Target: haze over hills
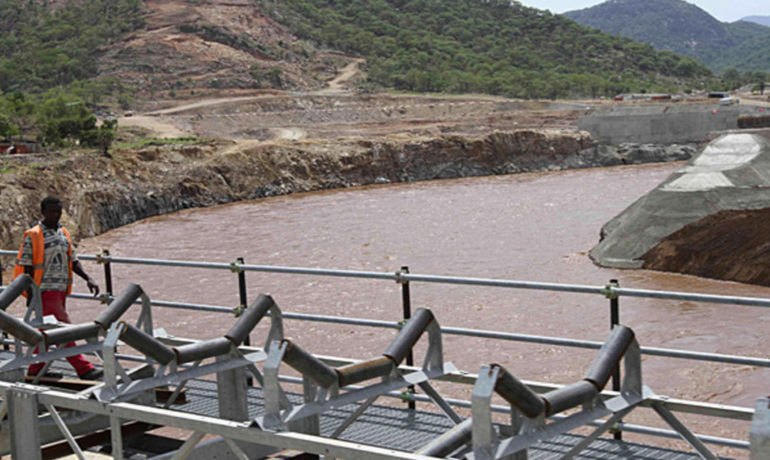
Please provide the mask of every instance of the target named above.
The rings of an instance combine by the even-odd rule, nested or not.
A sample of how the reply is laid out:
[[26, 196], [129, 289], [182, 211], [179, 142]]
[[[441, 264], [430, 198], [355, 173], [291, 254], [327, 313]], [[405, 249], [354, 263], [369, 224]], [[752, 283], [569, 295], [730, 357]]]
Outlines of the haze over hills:
[[770, 16], [752, 15], [753, 16], [748, 16], [741, 19], [741, 21], [753, 22], [762, 25], [770, 27]]
[[721, 72], [730, 67], [734, 67], [742, 71], [770, 71], [770, 28], [751, 22], [743, 21], [724, 23], [719, 21], [700, 8], [682, 0], [610, 0], [590, 8], [568, 12], [563, 14], [581, 24], [599, 29], [607, 33], [620, 35], [649, 44], [660, 50], [670, 50], [696, 58], [717, 72]]

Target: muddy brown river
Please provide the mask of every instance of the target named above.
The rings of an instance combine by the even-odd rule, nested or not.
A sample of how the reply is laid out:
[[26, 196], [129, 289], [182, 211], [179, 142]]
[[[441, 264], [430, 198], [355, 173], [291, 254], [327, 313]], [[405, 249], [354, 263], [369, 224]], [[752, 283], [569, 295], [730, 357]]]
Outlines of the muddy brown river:
[[[285, 196], [202, 209], [190, 210], [142, 221], [80, 242], [80, 253], [93, 254], [107, 247], [114, 256], [222, 262], [233, 262], [238, 256], [254, 264], [393, 272], [406, 265], [413, 273], [600, 285], [615, 277], [625, 287], [763, 297], [770, 297], [770, 289], [659, 272], [610, 270], [596, 267], [585, 254], [596, 242], [602, 225], [677, 169], [678, 163], [501, 176], [369, 187]], [[441, 325], [603, 341], [608, 331], [609, 300], [593, 295], [412, 283], [413, 307], [432, 307]], [[770, 358], [766, 341], [770, 326], [770, 309], [629, 298], [620, 298], [621, 322], [633, 328], [641, 345]], [[401, 293], [395, 282], [274, 274], [246, 273], [250, 300], [260, 292], [271, 293], [283, 311], [367, 318], [397, 321], [401, 315]], [[723, 365], [648, 356], [643, 361], [645, 383], [658, 393], [672, 397], [753, 407], [755, 399], [770, 394], [770, 370], [746, 366]], [[596, 352], [576, 349], [444, 336], [445, 359], [472, 373], [483, 363], [500, 362], [522, 379], [568, 384], [581, 378]], [[113, 268], [116, 292], [129, 281], [141, 284], [153, 299], [230, 306], [238, 304], [237, 276], [228, 271], [119, 265]], [[365, 359], [380, 354], [394, 336], [394, 331], [287, 320], [286, 334], [311, 352]], [[233, 322], [232, 316], [157, 308], [154, 312], [155, 325], [179, 336], [206, 338], [223, 334]], [[681, 419], [696, 426], [696, 431], [747, 440], [749, 423], [685, 416]], [[92, 302], [72, 301], [70, 309], [74, 322], [92, 318], [101, 307]], [[470, 388], [449, 390], [453, 396], [470, 397]], [[648, 413], [636, 419], [664, 427]], [[101, 267], [85, 263], [92, 274], [101, 276]], [[256, 342], [265, 336], [263, 328], [252, 335]], [[740, 457], [747, 452], [727, 452]]]

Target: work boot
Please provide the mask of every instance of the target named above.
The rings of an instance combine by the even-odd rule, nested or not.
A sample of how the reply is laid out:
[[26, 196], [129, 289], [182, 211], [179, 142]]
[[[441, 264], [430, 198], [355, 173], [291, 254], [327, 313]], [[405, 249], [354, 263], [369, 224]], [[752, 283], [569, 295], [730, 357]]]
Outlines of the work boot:
[[93, 368], [78, 377], [82, 380], [98, 380], [102, 378], [103, 376], [103, 370], [98, 368]]

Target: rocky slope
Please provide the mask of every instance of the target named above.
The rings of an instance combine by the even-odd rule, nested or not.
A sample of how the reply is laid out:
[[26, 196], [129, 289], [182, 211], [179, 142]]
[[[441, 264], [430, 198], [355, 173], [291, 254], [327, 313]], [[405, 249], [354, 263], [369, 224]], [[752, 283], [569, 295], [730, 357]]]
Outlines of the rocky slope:
[[93, 235], [147, 217], [183, 209], [287, 193], [373, 184], [612, 165], [688, 158], [696, 149], [692, 146], [675, 147], [629, 146], [618, 148], [598, 146], [586, 133], [568, 134], [521, 130], [494, 133], [479, 137], [447, 136], [408, 140], [353, 140], [342, 142], [313, 141], [257, 144], [241, 148], [215, 143], [195, 145], [151, 145], [130, 153], [114, 153], [111, 159], [92, 153], [73, 153], [45, 158], [16, 156], [2, 158], [0, 181], [0, 248], [15, 248], [24, 229], [37, 220], [39, 200], [50, 193], [65, 199], [65, 222], [76, 238]]
[[180, 0], [145, 0], [145, 27], [134, 32], [124, 40], [109, 47], [101, 59], [99, 73], [101, 77], [114, 77], [123, 83], [136, 88], [137, 100], [154, 99], [159, 93], [170, 94], [173, 99], [208, 93], [216, 93], [223, 89], [316, 89], [322, 87], [326, 79], [331, 78], [342, 64], [350, 60], [335, 54], [322, 52], [299, 40], [284, 26], [262, 13], [260, 3], [249, 0], [208, 0], [195, 2]]

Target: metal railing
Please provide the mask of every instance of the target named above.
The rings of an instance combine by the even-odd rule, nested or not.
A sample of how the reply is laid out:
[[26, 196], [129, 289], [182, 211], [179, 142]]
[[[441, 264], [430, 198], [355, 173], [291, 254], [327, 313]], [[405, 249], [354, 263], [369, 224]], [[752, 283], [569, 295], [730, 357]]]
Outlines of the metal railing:
[[[609, 300], [610, 327], [619, 324], [619, 299], [624, 296], [631, 297], [690, 301], [766, 308], [770, 307], [770, 299], [747, 297], [714, 295], [684, 292], [621, 288], [616, 280], [610, 280], [606, 285], [598, 286], [465, 277], [412, 274], [406, 266], [393, 273], [381, 272], [245, 264], [242, 257], [231, 263], [226, 263], [115, 257], [106, 252], [95, 255], [79, 255], [80, 260], [94, 261], [103, 265], [106, 291], [101, 300], [108, 301], [113, 293], [111, 264], [146, 265], [231, 271], [238, 276], [240, 306], [235, 308], [223, 306], [151, 300], [152, 306], [231, 314], [236, 310], [247, 306], [245, 272], [251, 272], [396, 281], [401, 287], [404, 321], [411, 316], [410, 283], [428, 283], [565, 292], [603, 296]], [[442, 327], [441, 331], [445, 334], [588, 349], [599, 349], [603, 343], [593, 341], [452, 327]], [[752, 357], [642, 346], [641, 353], [645, 355], [770, 368], [770, 358]], [[678, 400], [672, 405], [672, 410], [739, 420], [750, 420], [753, 409], [749, 408], [703, 403], [692, 403]], [[283, 317], [287, 319], [372, 327], [398, 329], [402, 322], [284, 312]], [[615, 438], [619, 439], [622, 430], [670, 437], [674, 432], [620, 423]], [[748, 448], [748, 442], [705, 436], [704, 441], [732, 447]], [[612, 390], [619, 391], [620, 375], [617, 371], [613, 377]], [[70, 297], [87, 300], [94, 300], [91, 295], [75, 293]], [[0, 250], [0, 256], [16, 256], [16, 251]], [[411, 409], [419, 397], [408, 397]], [[410, 355], [406, 366], [411, 366], [413, 362]], [[455, 381], [459, 381], [470, 380], [456, 376]], [[0, 273], [0, 285], [4, 284]]]

